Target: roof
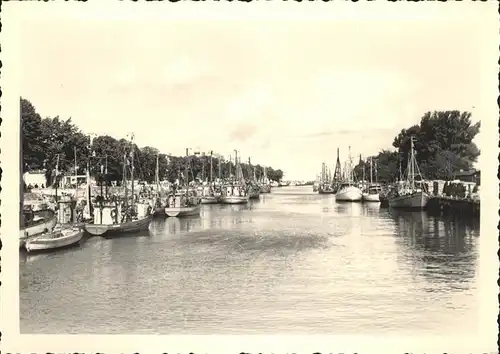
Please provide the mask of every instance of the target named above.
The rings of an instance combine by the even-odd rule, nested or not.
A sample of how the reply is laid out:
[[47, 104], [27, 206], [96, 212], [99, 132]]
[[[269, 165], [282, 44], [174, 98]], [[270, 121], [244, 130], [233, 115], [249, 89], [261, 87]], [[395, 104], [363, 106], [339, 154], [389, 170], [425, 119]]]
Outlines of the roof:
[[455, 176], [459, 177], [460, 176], [472, 176], [478, 174], [480, 174], [480, 171], [478, 170], [473, 169], [473, 170], [464, 171], [460, 171], [455, 173]]

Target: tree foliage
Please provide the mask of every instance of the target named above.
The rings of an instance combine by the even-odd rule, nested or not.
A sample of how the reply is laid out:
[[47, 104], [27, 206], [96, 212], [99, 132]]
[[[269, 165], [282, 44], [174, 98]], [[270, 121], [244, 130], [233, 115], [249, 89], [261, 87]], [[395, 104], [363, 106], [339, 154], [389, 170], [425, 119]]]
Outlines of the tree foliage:
[[[116, 139], [110, 136], [98, 136], [91, 142], [89, 137], [79, 130], [77, 126], [72, 123], [71, 119], [63, 120], [58, 117], [42, 119], [33, 106], [28, 100], [21, 98], [21, 117], [23, 160], [24, 171], [42, 169], [46, 170], [49, 185], [54, 178], [57, 161], [59, 161], [58, 170], [71, 175], [75, 172], [75, 152], [78, 173], [82, 174], [86, 172], [87, 161], [90, 161], [90, 172], [92, 176], [98, 178], [102, 177], [101, 172], [107, 170], [106, 181], [121, 181], [123, 177], [124, 165], [127, 165], [126, 158], [130, 164], [130, 150], [134, 148], [134, 177], [148, 182], [155, 182], [156, 162], [158, 156], [159, 176], [161, 180], [167, 179], [172, 182], [179, 178], [183, 178], [187, 166], [190, 166], [189, 180], [204, 177], [208, 179], [210, 175], [210, 155], [198, 156], [169, 156], [150, 146], [140, 148], [136, 145], [132, 146], [129, 140], [123, 139]], [[229, 176], [229, 170], [234, 176], [235, 170], [235, 164], [213, 154], [212, 159], [212, 175], [215, 180], [219, 175], [219, 160], [220, 162], [220, 174], [222, 178]], [[267, 175], [270, 180], [279, 181], [283, 178], [283, 172], [267, 166]], [[253, 177], [253, 168], [248, 164], [240, 164], [245, 178]], [[262, 178], [264, 166], [256, 165], [256, 178]], [[126, 172], [129, 179], [131, 170], [129, 165]]]
[[[414, 136], [414, 147], [416, 154], [416, 159], [422, 176], [427, 179], [439, 179], [452, 180], [458, 171], [471, 169], [481, 153], [473, 141], [480, 129], [480, 122], [472, 124], [470, 112], [450, 111], [428, 112], [422, 117], [420, 123], [403, 130], [394, 138], [392, 145], [397, 151], [384, 150], [372, 158], [377, 161], [379, 181], [384, 182], [394, 181], [398, 179], [401, 171], [405, 171], [410, 153], [410, 138]], [[363, 167], [365, 168], [365, 176], [369, 176], [369, 165], [361, 160], [355, 168], [356, 177], [361, 178]]]

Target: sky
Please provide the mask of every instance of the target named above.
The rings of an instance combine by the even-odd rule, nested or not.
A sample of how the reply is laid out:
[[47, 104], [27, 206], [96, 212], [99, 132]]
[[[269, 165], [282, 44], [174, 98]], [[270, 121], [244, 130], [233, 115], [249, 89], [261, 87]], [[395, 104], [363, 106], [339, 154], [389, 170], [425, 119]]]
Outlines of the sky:
[[326, 20], [208, 20], [140, 19], [139, 15], [133, 20], [81, 17], [24, 21], [20, 28], [18, 39], [19, 90], [21, 96], [31, 101], [42, 116], [70, 118], [86, 133], [108, 134], [119, 139], [134, 131], [138, 146], [153, 146], [165, 153], [183, 155], [186, 148], [214, 151], [227, 157], [237, 149], [244, 160], [251, 156], [252, 162], [283, 169], [286, 179], [312, 180], [320, 171], [323, 160], [333, 168], [338, 146], [342, 162], [347, 156], [350, 145], [353, 157], [375, 155], [382, 149], [391, 148], [393, 139], [401, 129], [418, 123], [423, 114], [430, 110], [460, 109], [473, 112], [473, 121], [481, 120], [486, 59], [485, 38], [492, 33], [487, 21], [480, 22], [479, 11], [468, 11], [465, 6], [458, 19], [442, 11], [429, 18], [380, 20], [376, 17]]

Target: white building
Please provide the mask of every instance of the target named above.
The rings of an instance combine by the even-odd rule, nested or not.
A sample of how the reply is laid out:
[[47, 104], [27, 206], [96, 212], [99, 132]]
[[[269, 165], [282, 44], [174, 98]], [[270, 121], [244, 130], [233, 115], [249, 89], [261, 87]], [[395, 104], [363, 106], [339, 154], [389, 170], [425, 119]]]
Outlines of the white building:
[[42, 184], [45, 188], [47, 181], [45, 175], [45, 171], [43, 170], [35, 170], [33, 171], [24, 173], [23, 178], [24, 181], [27, 186], [31, 185], [33, 188], [36, 184], [40, 189], [42, 186]]

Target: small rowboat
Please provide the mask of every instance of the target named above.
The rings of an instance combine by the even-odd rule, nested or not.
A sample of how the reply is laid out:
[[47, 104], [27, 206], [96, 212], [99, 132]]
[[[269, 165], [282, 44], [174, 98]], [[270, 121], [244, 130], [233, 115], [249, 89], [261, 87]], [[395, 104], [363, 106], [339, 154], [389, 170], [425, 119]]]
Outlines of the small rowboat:
[[34, 218], [25, 226], [20, 229], [19, 240], [19, 248], [23, 248], [27, 240], [35, 236], [51, 231], [56, 225], [57, 221], [57, 217], [53, 211], [49, 210], [43, 210], [45, 211], [35, 212]]
[[216, 196], [204, 196], [202, 197], [201, 198], [201, 204], [215, 204], [219, 203], [219, 198]]
[[26, 240], [25, 247], [28, 252], [44, 251], [72, 246], [73, 246], [79, 243], [83, 236], [83, 230], [80, 228], [73, 228], [69, 229], [55, 229], [51, 232], [45, 233], [39, 236]]
[[221, 200], [222, 204], [244, 204], [248, 203], [249, 199], [249, 197], [247, 196], [242, 196], [231, 195], [227, 196], [223, 196]]
[[192, 216], [196, 216], [200, 214], [201, 205], [199, 203], [198, 205], [181, 207], [169, 207], [165, 208], [165, 214], [170, 217], [181, 217]]

